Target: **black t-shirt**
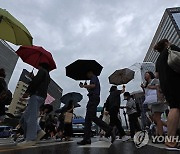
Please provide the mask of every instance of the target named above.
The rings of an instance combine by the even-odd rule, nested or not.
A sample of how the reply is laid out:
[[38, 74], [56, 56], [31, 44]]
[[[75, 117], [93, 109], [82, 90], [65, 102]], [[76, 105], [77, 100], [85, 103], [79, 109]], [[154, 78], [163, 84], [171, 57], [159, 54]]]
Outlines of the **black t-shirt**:
[[91, 89], [88, 90], [89, 93], [88, 96], [96, 95], [100, 96], [100, 83], [98, 77], [94, 75], [91, 79], [90, 82], [90, 84], [95, 84], [95, 88]]

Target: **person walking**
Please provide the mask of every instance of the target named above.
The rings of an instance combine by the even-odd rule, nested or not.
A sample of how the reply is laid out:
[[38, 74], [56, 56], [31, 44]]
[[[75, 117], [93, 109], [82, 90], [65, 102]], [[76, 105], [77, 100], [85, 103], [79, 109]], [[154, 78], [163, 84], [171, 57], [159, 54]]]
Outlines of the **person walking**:
[[[161, 135], [161, 137], [164, 133], [163, 132], [163, 123], [161, 119], [161, 116], [163, 112], [167, 109], [167, 105], [163, 102], [165, 102], [165, 98], [163, 101], [163, 98], [158, 97], [159, 96], [161, 95], [163, 97], [163, 95], [159, 86], [160, 86], [159, 81], [152, 72], [146, 72], [145, 75], [146, 85], [141, 85], [141, 86], [145, 92], [146, 90], [144, 89], [150, 89], [154, 90], [153, 89], [157, 90], [157, 95], [158, 99], [157, 102], [155, 102], [152, 104], [148, 106], [151, 111], [152, 115], [152, 118], [155, 123], [157, 127], [157, 135]], [[146, 96], [146, 93], [145, 94]]]
[[47, 96], [48, 84], [49, 86], [50, 80], [49, 69], [49, 65], [45, 63], [40, 63], [39, 66], [39, 70], [37, 74], [32, 80], [27, 90], [23, 96], [22, 96], [21, 100], [27, 99], [30, 95], [30, 97], [28, 101], [28, 105], [24, 113], [21, 118], [20, 123], [24, 131], [24, 137], [25, 141], [21, 142], [16, 145], [21, 146], [30, 146], [36, 144], [36, 141], [40, 140], [45, 134], [45, 133], [40, 127], [37, 121], [40, 106], [44, 103]]
[[4, 121], [5, 111], [5, 103], [3, 97], [1, 100], [1, 95], [4, 95], [2, 93], [7, 89], [7, 85], [5, 79], [6, 76], [5, 71], [2, 67], [0, 70], [0, 123]]
[[80, 83], [79, 85], [81, 88], [85, 88], [88, 90], [88, 94], [89, 100], [87, 104], [87, 108], [85, 120], [84, 137], [82, 141], [76, 143], [79, 145], [82, 145], [91, 144], [91, 130], [92, 122], [96, 123], [98, 126], [106, 132], [106, 136], [111, 136], [111, 142], [113, 143], [115, 139], [115, 131], [113, 128], [106, 124], [106, 123], [96, 116], [97, 106], [99, 105], [100, 101], [100, 83], [98, 77], [92, 72], [94, 71], [88, 71], [87, 76], [90, 80], [90, 84], [89, 85]]
[[126, 108], [129, 120], [130, 130], [130, 134], [132, 139], [133, 139], [136, 132], [141, 130], [138, 120], [138, 118], [136, 106], [135, 100], [132, 98], [129, 92], [125, 92], [124, 95], [124, 100], [127, 100]]
[[110, 89], [110, 94], [107, 99], [105, 104], [106, 104], [105, 106], [106, 112], [107, 110], [110, 115], [110, 126], [112, 127], [116, 126], [119, 132], [119, 134], [120, 138], [124, 141], [128, 140], [129, 138], [126, 134], [123, 128], [122, 129], [122, 124], [119, 119], [118, 116], [119, 111], [120, 107], [121, 101], [120, 95], [125, 92], [125, 86], [123, 86], [122, 90], [118, 90], [117, 87], [118, 86], [112, 86]]
[[64, 133], [65, 141], [72, 141], [71, 138], [73, 134], [72, 122], [73, 112], [74, 108], [73, 101], [70, 101], [65, 108], [65, 112], [65, 116], [68, 116], [66, 114], [68, 113], [69, 114], [70, 113], [71, 117], [70, 115], [71, 120], [70, 118], [69, 122], [64, 121]]
[[[170, 136], [176, 136], [176, 132], [178, 127], [178, 125], [180, 118], [180, 97], [179, 90], [178, 90], [180, 86], [180, 73], [178, 73], [171, 68], [168, 64], [168, 55], [169, 57], [168, 48], [170, 48], [178, 52], [180, 52], [180, 48], [175, 45], [171, 44], [167, 39], [162, 39], [154, 46], [154, 50], [160, 53], [156, 63], [156, 71], [159, 77], [160, 85], [161, 88], [163, 93], [164, 94], [167, 101], [169, 103], [170, 109], [168, 116], [167, 125], [168, 130], [167, 135]], [[174, 141], [170, 142], [166, 142], [165, 145], [169, 147], [176, 147], [177, 143]]]

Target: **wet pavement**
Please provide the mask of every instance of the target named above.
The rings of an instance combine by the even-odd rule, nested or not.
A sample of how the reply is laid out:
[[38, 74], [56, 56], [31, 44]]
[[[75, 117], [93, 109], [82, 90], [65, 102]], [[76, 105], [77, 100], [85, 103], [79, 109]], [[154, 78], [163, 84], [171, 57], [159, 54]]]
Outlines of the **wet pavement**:
[[112, 145], [108, 142], [102, 141], [98, 141], [97, 139], [93, 139], [93, 143], [90, 145], [81, 146], [77, 146], [76, 142], [80, 140], [81, 139], [74, 139], [74, 141], [68, 142], [58, 142], [54, 140], [50, 141], [42, 141], [35, 146], [18, 148], [13, 142], [7, 139], [0, 139], [0, 154], [157, 154], [179, 154], [180, 152], [180, 151], [170, 151], [166, 149], [164, 149], [163, 145], [157, 145], [153, 146], [152, 144], [149, 144], [141, 148], [136, 148], [133, 142], [132, 141], [122, 142], [117, 140]]

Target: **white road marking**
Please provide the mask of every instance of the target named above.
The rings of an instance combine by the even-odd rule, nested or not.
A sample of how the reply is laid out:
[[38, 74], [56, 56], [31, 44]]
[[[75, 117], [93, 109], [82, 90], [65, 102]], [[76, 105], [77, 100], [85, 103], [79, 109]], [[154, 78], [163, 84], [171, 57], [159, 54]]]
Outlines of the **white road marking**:
[[81, 146], [77, 146], [80, 148], [92, 148], [90, 147], [97, 148], [109, 148], [110, 147], [112, 143], [104, 141], [97, 141], [99, 142], [94, 142], [90, 144]]
[[175, 151], [180, 151], [180, 149], [174, 148], [169, 148], [164, 144], [154, 144], [150, 142], [149, 141], [148, 145], [151, 146], [162, 149], [170, 150]]

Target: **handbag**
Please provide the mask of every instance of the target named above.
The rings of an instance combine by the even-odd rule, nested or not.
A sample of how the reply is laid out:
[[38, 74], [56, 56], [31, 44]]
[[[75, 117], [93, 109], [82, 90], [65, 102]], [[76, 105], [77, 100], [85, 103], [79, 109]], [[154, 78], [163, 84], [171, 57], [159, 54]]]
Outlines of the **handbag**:
[[[156, 89], [150, 89], [146, 88], [145, 91], [145, 99], [144, 104], [150, 104], [148, 105], [153, 104], [165, 103], [166, 101], [164, 94], [163, 94], [159, 84], [156, 84]], [[154, 82], [153, 81], [156, 79], [153, 79], [150, 84]]]
[[167, 62], [168, 64], [175, 72], [180, 73], [180, 52], [173, 50], [169, 47], [168, 50], [169, 55], [168, 56], [168, 61]]
[[64, 123], [68, 124], [72, 122], [73, 114], [68, 112], [65, 112], [65, 113], [64, 117], [65, 115], [64, 119]]
[[104, 113], [102, 120], [103, 121], [107, 124], [109, 125], [110, 121], [110, 115], [105, 115]]
[[156, 89], [145, 89], [146, 92], [144, 93], [146, 93], [145, 98], [144, 104], [148, 104], [148, 105], [152, 104], [156, 104], [158, 102], [157, 91]]

